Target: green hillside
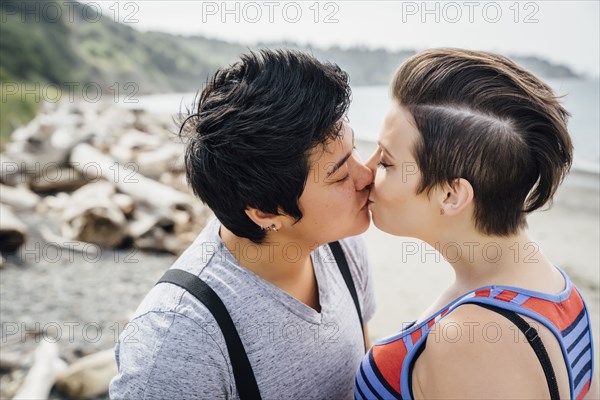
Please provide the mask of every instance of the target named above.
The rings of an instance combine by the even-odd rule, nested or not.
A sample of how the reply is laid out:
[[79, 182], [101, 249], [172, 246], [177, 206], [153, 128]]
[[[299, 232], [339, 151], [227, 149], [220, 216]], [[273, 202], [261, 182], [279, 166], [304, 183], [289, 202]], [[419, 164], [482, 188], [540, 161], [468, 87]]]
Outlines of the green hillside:
[[[62, 11], [60, 21], [48, 12], [30, 13], [15, 13], [14, 2], [0, 4], [3, 22], [0, 26], [0, 68], [2, 80], [12, 80], [61, 84], [74, 81], [83, 83], [94, 82], [107, 89], [116, 83], [134, 82], [138, 84], [140, 93], [148, 93], [189, 90], [189, 85], [201, 77], [205, 76], [217, 66], [232, 60], [244, 47], [220, 41], [201, 38], [186, 38], [157, 32], [141, 33], [126, 25], [115, 22], [105, 16], [100, 17], [98, 22], [90, 22], [93, 18], [82, 18], [82, 5], [74, 7], [73, 20], [69, 20], [69, 13], [64, 2], [55, 3]], [[6, 4], [13, 4], [9, 10]], [[29, 1], [26, 3], [46, 3]]]

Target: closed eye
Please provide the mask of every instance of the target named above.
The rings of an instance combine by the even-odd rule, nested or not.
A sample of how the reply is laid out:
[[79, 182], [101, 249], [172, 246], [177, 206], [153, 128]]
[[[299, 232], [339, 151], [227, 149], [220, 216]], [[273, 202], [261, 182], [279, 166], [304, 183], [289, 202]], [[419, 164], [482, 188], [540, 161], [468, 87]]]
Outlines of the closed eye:
[[378, 167], [384, 169], [385, 169], [391, 166], [390, 164], [387, 164], [381, 161], [380, 160], [377, 164]]
[[335, 181], [335, 183], [340, 183], [346, 181], [350, 176], [348, 173], [347, 175], [340, 179]]

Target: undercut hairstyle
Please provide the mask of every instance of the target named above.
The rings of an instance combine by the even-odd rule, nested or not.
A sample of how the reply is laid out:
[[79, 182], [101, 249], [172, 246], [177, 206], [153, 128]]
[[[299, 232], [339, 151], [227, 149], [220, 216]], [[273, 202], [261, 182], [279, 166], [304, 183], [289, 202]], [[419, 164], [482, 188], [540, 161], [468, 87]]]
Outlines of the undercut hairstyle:
[[283, 50], [262, 50], [242, 55], [240, 60], [225, 68], [217, 70], [207, 83], [197, 102], [197, 109], [182, 122], [179, 133], [186, 139], [185, 164], [187, 179], [194, 193], [209, 207], [224, 226], [236, 235], [260, 244], [264, 241], [265, 232], [248, 217], [245, 211], [249, 206], [270, 214], [292, 216], [297, 223], [303, 215], [298, 203], [310, 171], [310, 155], [341, 135], [342, 123], [350, 103], [351, 92], [347, 74], [334, 63], [322, 63], [305, 52]]
[[486, 52], [442, 48], [421, 52], [405, 61], [395, 73], [392, 85], [392, 97], [412, 114], [420, 134], [412, 153], [422, 174], [418, 194], [453, 182], [458, 178], [465, 178], [474, 188], [474, 222], [477, 230], [487, 235], [508, 236], [527, 226], [526, 215], [551, 201], [558, 187], [570, 169], [573, 155], [573, 145], [567, 129], [568, 113], [562, 106], [550, 87], [534, 75], [502, 56]]

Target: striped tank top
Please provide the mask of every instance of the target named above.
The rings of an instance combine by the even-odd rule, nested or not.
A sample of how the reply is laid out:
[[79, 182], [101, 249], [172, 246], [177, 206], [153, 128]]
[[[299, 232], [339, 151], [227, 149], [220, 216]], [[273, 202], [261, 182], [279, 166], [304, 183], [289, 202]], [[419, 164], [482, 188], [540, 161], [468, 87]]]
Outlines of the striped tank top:
[[583, 399], [590, 387], [593, 374], [593, 347], [590, 318], [584, 300], [575, 286], [561, 269], [557, 268], [566, 280], [566, 289], [558, 294], [549, 294], [508, 286], [487, 286], [477, 289], [458, 298], [419, 324], [413, 323], [399, 333], [375, 343], [363, 360], [357, 372], [355, 383], [355, 398], [360, 399], [412, 399], [411, 371], [412, 367], [425, 343], [428, 333], [439, 320], [461, 305], [470, 303], [492, 306], [530, 317], [548, 328], [558, 340], [566, 363], [570, 384], [570, 399]]

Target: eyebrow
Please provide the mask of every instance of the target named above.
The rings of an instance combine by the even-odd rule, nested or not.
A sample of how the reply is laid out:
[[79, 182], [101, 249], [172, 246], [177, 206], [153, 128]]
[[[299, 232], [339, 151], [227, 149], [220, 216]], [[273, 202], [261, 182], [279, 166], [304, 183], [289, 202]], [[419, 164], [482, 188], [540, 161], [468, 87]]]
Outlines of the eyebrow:
[[382, 145], [380, 141], [377, 142], [377, 143], [380, 148], [393, 160], [394, 160], [394, 158], [390, 152]]
[[351, 128], [352, 134], [352, 140], [353, 148], [340, 160], [336, 163], [330, 171], [326, 174], [326, 178], [328, 178], [336, 172], [340, 167], [344, 165], [352, 154], [355, 145], [354, 134], [354, 130], [355, 129]]

